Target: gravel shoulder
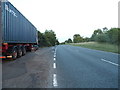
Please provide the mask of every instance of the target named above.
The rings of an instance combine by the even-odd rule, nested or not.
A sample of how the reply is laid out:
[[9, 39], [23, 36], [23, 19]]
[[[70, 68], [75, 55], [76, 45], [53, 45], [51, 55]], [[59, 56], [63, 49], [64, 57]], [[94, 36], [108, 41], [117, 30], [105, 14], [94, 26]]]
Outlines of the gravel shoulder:
[[2, 87], [5, 88], [52, 88], [52, 77], [53, 69], [52, 71], [53, 55], [54, 47], [48, 47], [46, 48], [41, 48], [38, 50], [34, 52], [29, 52], [24, 56], [14, 61], [3, 61], [2, 68], [2, 82], [3, 80]]

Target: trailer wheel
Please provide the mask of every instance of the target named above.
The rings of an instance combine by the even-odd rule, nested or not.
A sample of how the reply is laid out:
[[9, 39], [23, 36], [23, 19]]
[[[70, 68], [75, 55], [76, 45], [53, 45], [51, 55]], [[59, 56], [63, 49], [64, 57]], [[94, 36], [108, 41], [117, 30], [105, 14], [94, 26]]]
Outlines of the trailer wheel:
[[17, 53], [17, 49], [14, 49], [12, 53], [12, 59], [15, 60], [17, 58], [18, 54]]
[[26, 53], [26, 48], [24, 46], [22, 49], [22, 55], [25, 55]]
[[22, 55], [22, 49], [20, 47], [18, 50], [18, 57], [21, 57]]

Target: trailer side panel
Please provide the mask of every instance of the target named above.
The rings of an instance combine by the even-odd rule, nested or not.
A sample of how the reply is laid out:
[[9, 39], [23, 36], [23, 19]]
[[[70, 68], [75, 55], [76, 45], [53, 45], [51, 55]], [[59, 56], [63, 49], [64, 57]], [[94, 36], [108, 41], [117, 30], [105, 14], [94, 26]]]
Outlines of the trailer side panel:
[[3, 43], [37, 43], [37, 31], [33, 24], [20, 13], [10, 2], [3, 2], [2, 5], [2, 14], [3, 12], [2, 16], [3, 14], [2, 19], [2, 23], [4, 23], [3, 26], [3, 33], [2, 35]]

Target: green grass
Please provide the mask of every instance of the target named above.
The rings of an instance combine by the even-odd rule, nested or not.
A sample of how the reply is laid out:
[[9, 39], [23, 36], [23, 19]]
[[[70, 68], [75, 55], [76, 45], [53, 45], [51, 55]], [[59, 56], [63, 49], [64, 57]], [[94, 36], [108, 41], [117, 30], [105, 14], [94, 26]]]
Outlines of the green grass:
[[[116, 53], [118, 53], [118, 46], [113, 44], [104, 43], [90, 42], [87, 42], [83, 43], [72, 43], [68, 45], [78, 46], [86, 48], [94, 49], [104, 51]], [[120, 52], [119, 51], [119, 53], [120, 53]]]

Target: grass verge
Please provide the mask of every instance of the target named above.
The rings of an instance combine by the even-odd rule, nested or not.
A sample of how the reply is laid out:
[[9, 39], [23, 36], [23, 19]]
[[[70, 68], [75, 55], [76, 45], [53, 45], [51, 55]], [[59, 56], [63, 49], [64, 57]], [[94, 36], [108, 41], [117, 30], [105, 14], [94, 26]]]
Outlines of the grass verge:
[[118, 46], [113, 44], [105, 43], [91, 42], [87, 42], [83, 43], [72, 43], [68, 45], [78, 46], [86, 48], [94, 49], [104, 51], [116, 53], [119, 53], [120, 55], [120, 52], [118, 52]]

